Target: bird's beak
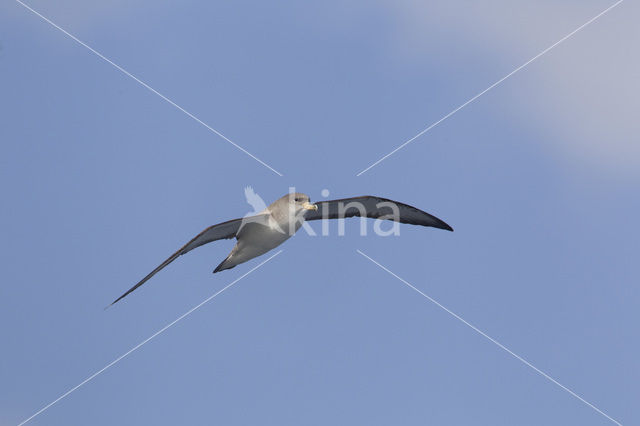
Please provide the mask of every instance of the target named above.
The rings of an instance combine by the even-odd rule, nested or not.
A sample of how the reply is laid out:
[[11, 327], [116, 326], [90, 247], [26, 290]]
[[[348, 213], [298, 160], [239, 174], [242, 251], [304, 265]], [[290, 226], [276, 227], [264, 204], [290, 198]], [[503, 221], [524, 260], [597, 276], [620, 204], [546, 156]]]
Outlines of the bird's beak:
[[318, 206], [314, 204], [308, 203], [310, 202], [305, 202], [302, 207], [306, 210], [314, 210], [314, 211], [318, 209]]

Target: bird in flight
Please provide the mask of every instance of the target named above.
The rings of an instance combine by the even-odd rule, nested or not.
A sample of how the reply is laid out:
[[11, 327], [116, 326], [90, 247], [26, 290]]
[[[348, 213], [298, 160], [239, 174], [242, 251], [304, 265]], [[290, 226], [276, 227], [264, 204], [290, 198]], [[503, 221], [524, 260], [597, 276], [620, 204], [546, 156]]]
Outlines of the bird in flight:
[[218, 240], [236, 238], [237, 243], [226, 258], [215, 268], [214, 273], [229, 269], [265, 253], [280, 245], [298, 231], [304, 221], [326, 219], [336, 219], [354, 217], [365, 217], [431, 227], [453, 231], [449, 225], [432, 215], [414, 207], [393, 200], [372, 196], [364, 196], [334, 200], [321, 201], [312, 205], [307, 194], [297, 193], [290, 193], [277, 200], [257, 214], [216, 224], [205, 229], [167, 259], [136, 284], [115, 300], [110, 306], [116, 303], [131, 293], [180, 256], [202, 245]]

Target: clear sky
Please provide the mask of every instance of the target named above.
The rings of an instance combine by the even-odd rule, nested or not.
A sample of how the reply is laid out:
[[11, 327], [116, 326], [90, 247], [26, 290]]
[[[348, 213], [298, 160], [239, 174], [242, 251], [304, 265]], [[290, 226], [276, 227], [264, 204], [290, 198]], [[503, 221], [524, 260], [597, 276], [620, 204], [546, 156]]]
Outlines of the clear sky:
[[269, 203], [295, 187], [317, 201], [325, 188], [333, 199], [371, 193], [415, 205], [451, 223], [456, 232], [403, 225], [397, 237], [360, 236], [358, 219], [350, 221], [342, 238], [333, 222], [329, 238], [298, 234], [282, 246], [283, 253], [31, 421], [35, 425], [189, 424], [260, 425], [394, 424], [601, 425], [614, 424], [357, 253], [365, 253], [623, 424], [640, 424], [639, 309], [640, 111], [639, 5], [628, 0], [366, 173], [358, 172], [610, 6], [614, 1], [364, 2], [136, 2], [32, 1], [28, 4], [282, 173], [278, 176], [12, 0], [0, 2], [0, 342], [0, 426], [15, 425], [259, 263], [264, 257], [216, 275], [210, 274], [234, 244], [224, 240], [188, 253], [109, 311], [108, 304], [204, 227], [251, 212], [242, 192], [248, 184]]

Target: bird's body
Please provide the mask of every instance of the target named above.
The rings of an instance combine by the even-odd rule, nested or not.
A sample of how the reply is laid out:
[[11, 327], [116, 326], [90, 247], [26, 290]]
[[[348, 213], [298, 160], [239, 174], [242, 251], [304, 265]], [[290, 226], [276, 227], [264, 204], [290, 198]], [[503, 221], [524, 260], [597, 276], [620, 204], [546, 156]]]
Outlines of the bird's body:
[[441, 220], [423, 211], [408, 205], [379, 197], [367, 196], [328, 201], [311, 204], [308, 196], [300, 193], [290, 193], [277, 200], [256, 215], [228, 221], [207, 228], [182, 247], [134, 286], [114, 301], [112, 305], [131, 293], [179, 256], [207, 243], [222, 239], [236, 238], [237, 242], [228, 256], [219, 264], [214, 273], [231, 268], [266, 253], [283, 243], [297, 232], [305, 220], [333, 219], [360, 216], [425, 226], [429, 226], [452, 231], [451, 227]]
[[[293, 235], [302, 226], [302, 221], [293, 224], [291, 228], [289, 226], [289, 214], [286, 215], [278, 214], [281, 210], [277, 208], [282, 198], [260, 213], [266, 216], [266, 221], [259, 221], [244, 223], [238, 232], [237, 237], [237, 242], [229, 255], [213, 272], [219, 272], [226, 269], [230, 269], [239, 264], [245, 262], [263, 254], [273, 249], [283, 243]], [[290, 228], [293, 232], [289, 232]]]

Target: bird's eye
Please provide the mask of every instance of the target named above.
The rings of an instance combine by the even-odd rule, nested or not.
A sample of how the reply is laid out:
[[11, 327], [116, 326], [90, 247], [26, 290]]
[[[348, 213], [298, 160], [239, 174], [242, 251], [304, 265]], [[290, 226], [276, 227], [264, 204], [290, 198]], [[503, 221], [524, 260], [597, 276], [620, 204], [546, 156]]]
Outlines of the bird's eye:
[[295, 198], [295, 202], [299, 202], [302, 200], [299, 198]]

